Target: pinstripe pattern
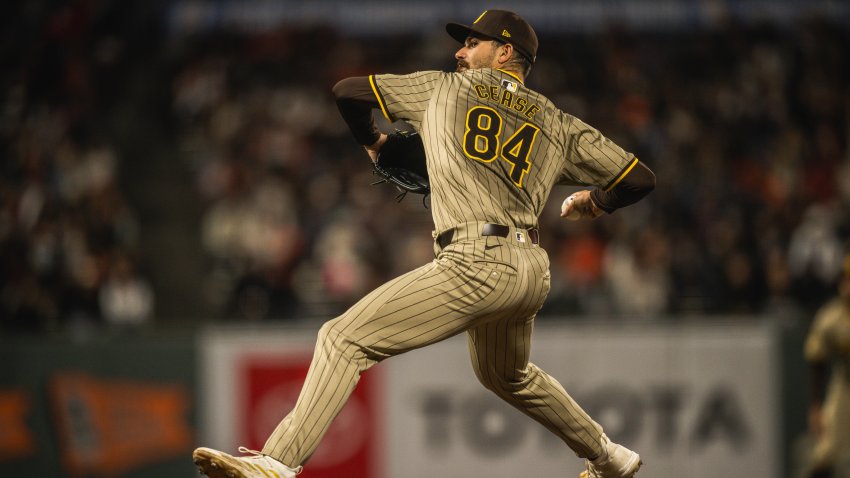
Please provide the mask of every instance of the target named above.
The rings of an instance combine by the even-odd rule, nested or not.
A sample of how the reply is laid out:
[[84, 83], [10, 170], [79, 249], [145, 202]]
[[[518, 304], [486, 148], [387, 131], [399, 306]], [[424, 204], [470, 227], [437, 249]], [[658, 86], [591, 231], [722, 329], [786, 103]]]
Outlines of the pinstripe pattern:
[[[462, 73], [420, 72], [409, 75], [373, 75], [373, 81], [391, 119], [407, 121], [422, 134], [431, 178], [433, 214], [437, 231], [443, 231], [465, 221], [483, 221], [529, 228], [536, 227], [538, 218], [554, 184], [569, 184], [605, 187], [615, 182], [634, 160], [634, 156], [604, 137], [599, 131], [580, 120], [560, 110], [544, 96], [526, 88], [508, 73], [487, 68], [468, 70]], [[485, 163], [465, 156], [462, 141], [466, 128], [467, 114], [471, 108], [482, 105], [495, 109], [504, 121], [501, 139], [505, 141], [527, 122], [541, 129], [528, 156], [532, 166], [524, 178], [522, 187], [517, 187], [510, 179], [511, 163], [503, 159]], [[476, 89], [477, 84], [490, 94], [489, 88], [496, 87], [499, 96], [504, 93], [503, 81], [511, 81], [517, 88], [512, 97], [527, 99], [527, 105], [536, 105], [540, 110], [530, 118], [523, 111], [490, 98], [481, 98]]]
[[[495, 69], [472, 69], [462, 73], [420, 72], [409, 75], [373, 75], [368, 78], [384, 114], [391, 120], [405, 120], [420, 132], [425, 147], [431, 184], [435, 234], [452, 229], [454, 240], [443, 249], [435, 245], [436, 260], [389, 282], [364, 297], [341, 316], [325, 324], [319, 332], [315, 354], [296, 406], [279, 424], [262, 451], [293, 468], [306, 462], [347, 400], [363, 372], [384, 359], [466, 332], [474, 371], [484, 386], [558, 436], [581, 457], [599, 456], [602, 430], [553, 378], [529, 362], [533, 321], [549, 290], [549, 260], [543, 248], [515, 238], [534, 227], [554, 184], [567, 183], [606, 187], [619, 181], [636, 159], [577, 118], [560, 111], [545, 97], [524, 87], [514, 76]], [[485, 222], [513, 226], [507, 238], [480, 235]]]
[[[528, 414], [580, 449], [592, 454], [594, 440], [585, 429], [595, 430], [598, 426], [577, 407], [555, 381], [527, 362], [532, 321], [537, 310], [542, 306], [549, 287], [548, 258], [544, 250], [536, 246], [519, 244], [510, 239], [493, 237], [458, 240], [442, 250], [433, 262], [401, 276], [373, 291], [338, 318], [325, 324], [320, 331], [314, 357], [304, 386], [294, 409], [278, 426], [262, 450], [291, 467], [301, 464], [313, 453], [321, 438], [352, 392], [362, 372], [386, 358], [434, 343], [469, 330], [471, 339], [478, 336], [481, 346], [488, 346], [487, 336], [480, 333], [489, 330], [511, 330], [510, 334], [501, 331], [500, 352], [512, 356], [511, 367], [506, 368], [504, 360], [497, 361], [482, 381], [490, 388], [498, 391], [503, 384], [515, 388], [516, 394], [505, 399], [517, 407], [534, 407]], [[480, 356], [473, 361], [477, 371], [488, 361]], [[520, 377], [529, 372], [529, 382]]]

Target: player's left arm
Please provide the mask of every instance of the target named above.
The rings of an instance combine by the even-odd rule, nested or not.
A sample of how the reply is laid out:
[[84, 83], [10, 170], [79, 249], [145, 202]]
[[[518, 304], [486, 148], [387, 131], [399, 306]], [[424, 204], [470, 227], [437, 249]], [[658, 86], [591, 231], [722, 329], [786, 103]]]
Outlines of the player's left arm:
[[340, 81], [334, 86], [333, 91], [339, 111], [357, 141], [369, 150], [374, 149], [376, 153], [382, 143], [386, 139], [386, 135], [382, 134], [377, 127], [372, 114], [373, 109], [379, 107], [379, 102], [374, 93], [368, 77], [351, 77]]
[[415, 126], [421, 122], [427, 104], [436, 85], [445, 77], [446, 73], [435, 71], [425, 71], [404, 75], [386, 74], [347, 78], [336, 84], [333, 89], [340, 112], [358, 142], [364, 146], [374, 162], [377, 158], [377, 154], [387, 139], [387, 135], [379, 131], [372, 115], [372, 110], [378, 107], [389, 121], [404, 120]]

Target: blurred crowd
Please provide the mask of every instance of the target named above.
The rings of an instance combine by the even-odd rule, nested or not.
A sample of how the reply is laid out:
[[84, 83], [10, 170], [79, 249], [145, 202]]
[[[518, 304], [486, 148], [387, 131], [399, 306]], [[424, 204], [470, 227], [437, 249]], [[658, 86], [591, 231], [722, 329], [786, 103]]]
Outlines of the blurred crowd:
[[[592, 314], [650, 318], [670, 314], [793, 314], [816, 307], [832, 291], [850, 235], [850, 149], [847, 141], [850, 115], [850, 37], [846, 28], [814, 20], [788, 30], [763, 26], [667, 35], [638, 34], [615, 30], [588, 36], [542, 36], [540, 56], [527, 83], [567, 111], [589, 122], [645, 161], [659, 176], [655, 193], [643, 203], [590, 223], [569, 223], [558, 219], [557, 206], [569, 190], [557, 190], [541, 220], [542, 242], [552, 257], [553, 288], [543, 315]], [[238, 295], [237, 312], [250, 316], [269, 300], [251, 300], [264, 295], [287, 298], [271, 316], [329, 303], [348, 305], [377, 284], [433, 258], [428, 213], [414, 197], [395, 204], [391, 188], [371, 187], [367, 159], [339, 118], [329, 90], [336, 80], [352, 75], [452, 68], [455, 44], [438, 36], [350, 39], [322, 29], [284, 30], [261, 36], [203, 40], [187, 58], [174, 83], [174, 113], [179, 119], [182, 155], [196, 171], [198, 190], [208, 205], [203, 234], [205, 249], [217, 259], [218, 276]]]
[[26, 16], [26, 7], [5, 7], [0, 46], [4, 67], [0, 73], [0, 226], [0, 324], [3, 330], [30, 331], [89, 330], [102, 324], [138, 326], [152, 319], [155, 292], [138, 270], [139, 223], [119, 180], [121, 154], [104, 115], [116, 96], [115, 73], [119, 50], [108, 21], [95, 26], [84, 4], [49, 9], [50, 14], [42, 16], [36, 2]]
[[[640, 157], [658, 174], [656, 192], [639, 204], [594, 221], [566, 222], [558, 217], [558, 204], [572, 189], [556, 189], [540, 221], [541, 243], [551, 254], [553, 288], [541, 316], [614, 316], [633, 319], [710, 314], [792, 315], [810, 312], [831, 294], [850, 241], [850, 29], [826, 20], [805, 20], [792, 26], [734, 25], [690, 32], [648, 34], [613, 27], [598, 33], [559, 35], [542, 32], [540, 54], [527, 83]], [[397, 203], [389, 185], [374, 186], [368, 159], [339, 116], [330, 91], [335, 82], [347, 76], [432, 69], [453, 70], [456, 44], [435, 24], [433, 35], [352, 38], [326, 27], [283, 28], [256, 34], [206, 33], [166, 41], [158, 57], [172, 97], [162, 102], [179, 167], [191, 170], [190, 196], [203, 204], [197, 248], [210, 260], [203, 289], [221, 318], [254, 319], [318, 316], [338, 313], [380, 283], [433, 259], [429, 202], [410, 196]], [[118, 181], [123, 150], [102, 124], [97, 74], [115, 53], [89, 29], [85, 46], [97, 46], [94, 54], [73, 41], [74, 29], [59, 23], [33, 58], [22, 55], [2, 77], [0, 132], [3, 155], [0, 200], [0, 309], [4, 325], [53, 323], [83, 317], [115, 323], [145, 322], [154, 314], [154, 289], [139, 271], [146, 268], [138, 253], [139, 223]], [[395, 127], [379, 118], [382, 129]]]

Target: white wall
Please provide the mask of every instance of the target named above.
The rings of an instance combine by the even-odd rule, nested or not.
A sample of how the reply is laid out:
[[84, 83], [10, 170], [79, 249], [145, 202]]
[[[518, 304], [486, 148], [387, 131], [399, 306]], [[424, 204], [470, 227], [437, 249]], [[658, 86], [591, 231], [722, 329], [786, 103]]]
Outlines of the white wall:
[[[756, 325], [644, 326], [541, 324], [536, 329], [531, 360], [555, 377], [605, 428], [610, 437], [640, 451], [645, 463], [643, 474], [656, 478], [779, 477], [778, 339], [773, 331]], [[540, 426], [489, 394], [479, 385], [470, 369], [464, 336], [388, 360], [365, 374], [364, 393], [356, 397], [337, 431], [320, 454], [306, 467], [305, 477], [333, 476], [322, 467], [328, 457], [347, 457], [363, 464], [364, 473], [349, 468], [345, 476], [378, 478], [457, 477], [550, 477], [577, 476], [583, 463]], [[262, 356], [268, 363], [298, 363], [301, 368], [309, 362], [315, 333], [308, 330], [212, 330], [203, 338], [202, 386], [207, 392], [202, 422], [210, 444], [235, 451], [241, 422], [245, 420], [245, 364]], [[347, 437], [356, 437], [361, 456], [349, 445], [344, 448]], [[276, 422], [275, 413], [263, 413], [265, 421]], [[280, 417], [290, 407], [281, 401]], [[297, 388], [298, 381], [289, 380], [289, 388]], [[369, 430], [357, 436], [352, 430]]]

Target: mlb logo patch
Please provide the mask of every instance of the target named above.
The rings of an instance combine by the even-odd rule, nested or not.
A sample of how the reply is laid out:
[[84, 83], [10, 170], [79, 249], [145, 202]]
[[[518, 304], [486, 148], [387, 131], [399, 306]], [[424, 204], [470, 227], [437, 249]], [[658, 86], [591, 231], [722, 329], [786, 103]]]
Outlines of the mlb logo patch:
[[501, 84], [502, 88], [514, 93], [517, 91], [518, 87], [517, 83], [510, 81], [505, 79], [501, 81]]
[[525, 241], [525, 237], [523, 233], [518, 231], [515, 233], [516, 241], [524, 243]]

